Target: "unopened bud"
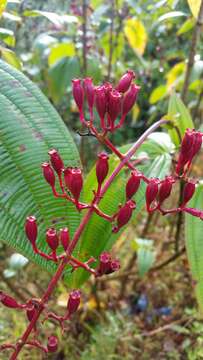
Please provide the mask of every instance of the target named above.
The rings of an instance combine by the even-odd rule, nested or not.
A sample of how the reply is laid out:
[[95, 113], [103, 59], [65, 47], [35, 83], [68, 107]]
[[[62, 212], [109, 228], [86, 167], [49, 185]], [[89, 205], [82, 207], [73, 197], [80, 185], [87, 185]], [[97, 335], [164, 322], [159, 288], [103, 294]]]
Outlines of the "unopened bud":
[[69, 233], [69, 231], [67, 227], [60, 230], [60, 240], [63, 247], [65, 251], [67, 250], [69, 243], [70, 238]]
[[87, 100], [90, 113], [91, 117], [92, 115], [94, 102], [95, 94], [95, 89], [91, 78], [88, 77], [84, 79], [84, 87], [85, 93]]
[[34, 216], [30, 216], [26, 218], [25, 227], [25, 229], [26, 235], [28, 239], [35, 248], [36, 239], [37, 239], [38, 230], [37, 226], [36, 219]]
[[18, 309], [16, 308], [21, 308], [21, 307], [16, 300], [12, 297], [11, 297], [3, 292], [1, 290], [0, 292], [0, 302], [5, 306], [9, 308], [13, 308]]
[[119, 82], [116, 88], [118, 92], [125, 93], [129, 88], [133, 79], [135, 78], [135, 74], [132, 70], [128, 70], [121, 78], [119, 81]]
[[81, 84], [81, 80], [79, 79], [73, 79], [72, 82], [72, 91], [75, 102], [80, 112], [82, 111], [84, 100], [84, 90]]
[[46, 162], [45, 161], [42, 165], [43, 174], [45, 179], [50, 186], [53, 187], [55, 186], [55, 175], [53, 170], [50, 164]]
[[161, 182], [159, 190], [158, 195], [159, 204], [161, 204], [170, 196], [172, 189], [173, 184], [175, 181], [173, 177], [171, 176], [166, 176], [166, 178]]
[[108, 155], [106, 153], [102, 152], [103, 153], [98, 154], [98, 159], [96, 165], [96, 173], [98, 184], [101, 185], [106, 177], [108, 173], [109, 169], [108, 159], [109, 159]]
[[72, 194], [75, 199], [76, 200], [78, 201], [80, 194], [82, 190], [83, 184], [83, 180], [82, 173], [81, 169], [77, 168], [68, 168], [64, 170], [64, 177], [65, 183], [68, 188]]
[[158, 192], [158, 188], [159, 180], [157, 179], [151, 179], [147, 186], [146, 191], [146, 202], [147, 210], [150, 211], [150, 206], [155, 199], [156, 199]]
[[122, 227], [127, 224], [131, 217], [134, 209], [136, 208], [136, 205], [134, 201], [132, 200], [128, 200], [124, 206], [120, 208], [120, 209], [117, 216], [117, 226], [113, 228], [113, 232], [115, 233], [119, 231], [121, 227]]
[[104, 122], [105, 116], [107, 109], [107, 101], [105, 87], [103, 86], [99, 86], [95, 88], [95, 103], [97, 111], [101, 121], [101, 126], [103, 130], [105, 126]]
[[52, 353], [57, 351], [58, 347], [58, 338], [56, 336], [52, 335], [53, 336], [48, 337], [48, 341], [47, 346], [48, 352]]
[[58, 175], [60, 175], [64, 167], [64, 165], [63, 161], [60, 156], [57, 150], [55, 149], [53, 149], [48, 152], [48, 155], [49, 153], [51, 163], [55, 171], [56, 171]]
[[109, 93], [108, 104], [108, 114], [110, 119], [111, 125], [111, 127], [112, 131], [114, 127], [114, 123], [116, 119], [121, 111], [121, 105], [122, 97], [120, 93], [118, 91], [114, 90]]
[[48, 245], [52, 251], [56, 251], [57, 248], [59, 244], [59, 241], [56, 230], [52, 228], [49, 228], [46, 233], [46, 241]]
[[70, 293], [67, 305], [67, 307], [69, 315], [70, 315], [76, 312], [79, 307], [81, 298], [81, 291], [79, 290], [74, 290]]
[[135, 195], [139, 188], [141, 180], [141, 176], [140, 175], [137, 171], [133, 171], [131, 174], [131, 176], [128, 181], [126, 185], [126, 199], [128, 200], [130, 199]]
[[193, 196], [195, 191], [196, 186], [196, 182], [194, 181], [188, 181], [185, 185], [183, 191], [183, 201], [181, 205], [181, 206], [185, 206], [190, 200]]
[[97, 276], [100, 276], [104, 274], [107, 274], [110, 269], [111, 269], [111, 256], [108, 252], [104, 252], [100, 254], [99, 259], [99, 264], [98, 268], [96, 272], [97, 272]]
[[123, 105], [122, 114], [125, 115], [131, 110], [135, 103], [137, 98], [138, 93], [140, 89], [140, 87], [134, 84], [132, 84], [130, 88], [126, 94], [125, 95], [123, 101]]

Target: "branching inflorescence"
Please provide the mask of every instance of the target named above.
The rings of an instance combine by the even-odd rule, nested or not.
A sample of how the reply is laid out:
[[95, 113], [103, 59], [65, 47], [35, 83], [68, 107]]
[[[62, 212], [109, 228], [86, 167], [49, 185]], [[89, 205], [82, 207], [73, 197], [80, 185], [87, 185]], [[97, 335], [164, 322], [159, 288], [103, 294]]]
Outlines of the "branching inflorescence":
[[[72, 80], [73, 96], [79, 111], [81, 123], [87, 128], [89, 134], [97, 138], [99, 142], [105, 146], [120, 159], [120, 163], [109, 176], [109, 157], [107, 153], [103, 152], [98, 155], [96, 166], [97, 189], [93, 191], [92, 201], [88, 204], [80, 201], [80, 197], [83, 186], [83, 174], [80, 168], [65, 166], [62, 158], [56, 149], [51, 149], [49, 153], [50, 161], [42, 163], [42, 170], [44, 178], [51, 188], [54, 197], [65, 199], [73, 204], [78, 212], [85, 211], [81, 222], [72, 239], [70, 237], [68, 228], [64, 228], [57, 232], [55, 228], [48, 228], [45, 235], [47, 245], [51, 250], [49, 254], [42, 251], [37, 247], [38, 230], [37, 221], [34, 216], [28, 216], [25, 223], [25, 232], [34, 252], [48, 261], [52, 261], [58, 265], [57, 271], [51, 280], [46, 291], [41, 299], [30, 299], [24, 304], [19, 304], [15, 299], [0, 291], [0, 302], [6, 307], [25, 311], [29, 324], [21, 338], [14, 344], [6, 344], [1, 346], [0, 350], [13, 349], [11, 360], [16, 359], [23, 346], [37, 347], [45, 353], [56, 351], [58, 346], [57, 337], [53, 335], [49, 337], [46, 347], [37, 339], [37, 322], [42, 312], [45, 314], [42, 323], [49, 319], [56, 321], [61, 326], [62, 332], [66, 330], [65, 323], [77, 310], [80, 304], [81, 292], [77, 289], [71, 291], [67, 301], [67, 309], [64, 315], [58, 315], [47, 310], [47, 303], [57, 284], [60, 279], [67, 264], [72, 267], [72, 272], [81, 267], [95, 277], [110, 274], [120, 269], [120, 263], [118, 259], [113, 259], [109, 252], [100, 253], [97, 267], [91, 265], [97, 260], [92, 257], [84, 262], [72, 255], [80, 237], [91, 217], [94, 213], [112, 224], [112, 232], [116, 233], [128, 223], [136, 206], [135, 196], [142, 182], [146, 183], [146, 210], [150, 213], [158, 211], [163, 215], [181, 212], [186, 212], [203, 220], [203, 211], [188, 207], [187, 204], [194, 194], [196, 186], [194, 179], [189, 179], [188, 175], [192, 161], [201, 148], [203, 133], [191, 129], [187, 129], [182, 141], [179, 154], [174, 173], [167, 176], [161, 180], [157, 178], [148, 178], [135, 167], [134, 163], [130, 161], [135, 152], [150, 134], [159, 127], [169, 122], [169, 120], [162, 119], [151, 126], [129, 150], [126, 154], [122, 154], [113, 144], [107, 136], [123, 126], [127, 115], [135, 103], [140, 87], [133, 83], [135, 76], [134, 72], [130, 70], [123, 75], [115, 88], [109, 82], [95, 88], [91, 78], [77, 79]], [[106, 214], [99, 208], [99, 204], [114, 179], [125, 166], [132, 171], [127, 181], [125, 191], [126, 197], [124, 204], [118, 204], [118, 210], [113, 214]], [[179, 181], [185, 182], [181, 202], [178, 206], [172, 209], [166, 209], [163, 202], [170, 197], [174, 184]], [[65, 251], [58, 254], [59, 243]], [[56, 181], [59, 185], [60, 193], [55, 189]], [[99, 122], [94, 119], [94, 113], [98, 114]], [[90, 114], [88, 120], [85, 115], [86, 111]], [[31, 332], [34, 336], [29, 340]]]

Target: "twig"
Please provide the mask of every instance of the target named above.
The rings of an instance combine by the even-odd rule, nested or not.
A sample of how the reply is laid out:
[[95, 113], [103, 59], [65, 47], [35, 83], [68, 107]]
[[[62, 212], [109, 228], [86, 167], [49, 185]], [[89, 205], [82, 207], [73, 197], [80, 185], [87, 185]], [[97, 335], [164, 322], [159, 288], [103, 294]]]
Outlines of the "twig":
[[109, 52], [108, 67], [108, 71], [107, 80], [110, 81], [111, 76], [112, 64], [112, 60], [114, 47], [113, 40], [114, 25], [115, 9], [115, 0], [112, 0], [111, 3], [112, 7], [111, 12], [111, 22], [110, 26], [109, 43]]
[[152, 268], [150, 271], [151, 272], [157, 271], [168, 265], [168, 264], [172, 262], [185, 253], [186, 248], [184, 247], [186, 246], [183, 246], [180, 251], [177, 252], [173, 255], [160, 264]]
[[193, 320], [191, 317], [184, 317], [186, 318], [182, 318], [174, 321], [170, 323], [153, 330], [149, 332], [143, 332], [143, 333], [138, 336], [141, 336], [148, 337], [153, 336], [161, 332], [168, 330], [174, 330], [171, 328], [175, 325], [187, 322]]
[[[175, 237], [175, 252], [178, 252], [179, 248], [179, 244], [181, 231], [183, 221], [183, 217], [184, 217], [182, 212], [178, 212], [177, 215], [177, 221]], [[180, 184], [179, 201], [179, 205], [182, 201], [182, 197], [184, 185], [182, 181], [181, 180]]]
[[196, 50], [197, 45], [201, 29], [203, 18], [203, 0], [201, 2], [201, 3], [198, 16], [197, 19], [196, 24], [193, 31], [190, 49], [189, 56], [189, 58], [186, 71], [185, 78], [182, 91], [181, 97], [184, 102], [186, 101], [190, 77], [194, 63], [194, 61]]
[[82, 29], [83, 35], [82, 35], [83, 53], [83, 75], [86, 76], [87, 70], [87, 0], [83, 0], [82, 5], [82, 14], [83, 18]]

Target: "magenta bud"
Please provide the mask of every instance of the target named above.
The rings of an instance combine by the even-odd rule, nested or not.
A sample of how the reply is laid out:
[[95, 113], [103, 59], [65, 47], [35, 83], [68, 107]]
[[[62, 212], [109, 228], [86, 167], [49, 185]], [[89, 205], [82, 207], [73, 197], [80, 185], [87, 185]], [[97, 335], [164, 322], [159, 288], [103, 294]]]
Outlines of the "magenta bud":
[[81, 298], [81, 291], [79, 290], [74, 290], [70, 293], [67, 305], [67, 307], [69, 315], [70, 315], [76, 312], [79, 307]]
[[132, 70], [128, 70], [121, 78], [118, 83], [117, 88], [116, 86], [116, 90], [122, 93], [125, 93], [129, 88], [133, 79], [135, 78], [135, 74]]
[[36, 312], [36, 309], [34, 305], [30, 305], [32, 306], [28, 307], [27, 311], [26, 309], [26, 314], [29, 321], [33, 321], [32, 320]]
[[95, 89], [91, 78], [87, 77], [88, 78], [85, 78], [83, 83], [84, 85], [85, 94], [87, 99], [88, 105], [90, 112], [91, 116], [92, 115], [92, 111], [94, 103], [95, 93]]
[[120, 261], [117, 259], [113, 259], [111, 262], [110, 266], [111, 268], [111, 273], [115, 272], [119, 270], [121, 266], [120, 265]]
[[164, 180], [162, 180], [160, 186], [158, 196], [159, 204], [161, 204], [170, 196], [172, 189], [173, 184], [175, 181], [173, 177], [171, 176], [166, 176]]
[[123, 101], [123, 107], [122, 112], [123, 116], [125, 115], [131, 110], [135, 103], [137, 98], [138, 93], [140, 89], [140, 87], [135, 84], [132, 84], [130, 88], [126, 94], [125, 95]]
[[0, 292], [0, 302], [5, 306], [9, 308], [16, 308], [16, 309], [21, 307], [14, 298], [13, 298], [1, 291]]
[[25, 232], [28, 239], [31, 243], [34, 247], [36, 242], [38, 231], [36, 220], [37, 219], [33, 216], [30, 216], [26, 218], [25, 227]]
[[81, 84], [81, 80], [79, 79], [73, 79], [72, 82], [72, 91], [75, 102], [80, 112], [82, 112], [84, 100], [84, 90]]
[[70, 238], [69, 233], [69, 231], [67, 227], [66, 228], [60, 229], [60, 240], [63, 247], [65, 251], [67, 250], [69, 243]]
[[128, 181], [126, 185], [126, 199], [128, 200], [130, 199], [135, 195], [139, 188], [141, 180], [141, 177], [139, 173], [136, 172], [138, 171], [133, 171], [131, 174], [131, 176]]
[[203, 134], [202, 133], [198, 131], [194, 131], [194, 141], [192, 151], [192, 158], [200, 151], [202, 144], [202, 138]]
[[98, 159], [96, 165], [96, 173], [98, 184], [101, 185], [106, 177], [108, 173], [109, 169], [109, 166], [108, 161], [109, 157], [105, 152], [101, 152], [103, 153], [98, 154]]
[[111, 125], [112, 130], [114, 126], [114, 123], [116, 119], [121, 111], [121, 105], [122, 97], [120, 93], [118, 91], [114, 90], [109, 93], [108, 106], [108, 114], [110, 119]]
[[48, 352], [53, 353], [57, 351], [58, 347], [58, 338], [56, 336], [52, 335], [53, 336], [49, 336], [48, 339], [47, 346]]
[[55, 149], [53, 149], [48, 152], [48, 155], [49, 153], [51, 163], [55, 171], [56, 171], [58, 175], [60, 175], [64, 167], [64, 165], [63, 161], [60, 156], [57, 150]]
[[185, 185], [183, 191], [183, 200], [181, 206], [185, 206], [190, 200], [193, 196], [195, 191], [196, 186], [196, 182], [194, 181], [188, 181]]
[[193, 130], [188, 128], [189, 129], [186, 129], [184, 136], [182, 140], [180, 151], [183, 153], [186, 153], [190, 152], [191, 148], [192, 148], [194, 141], [194, 137]]
[[99, 259], [99, 264], [98, 268], [96, 272], [97, 272], [97, 276], [102, 276], [100, 275], [107, 274], [111, 269], [111, 256], [108, 252], [104, 252], [100, 254]]
[[104, 120], [107, 109], [107, 102], [105, 86], [99, 86], [95, 88], [95, 103], [97, 111], [99, 115], [101, 122], [101, 126], [103, 130], [104, 127]]
[[56, 251], [57, 248], [59, 244], [59, 241], [56, 230], [52, 228], [49, 228], [46, 232], [46, 241], [48, 245], [52, 251]]
[[113, 230], [114, 233], [118, 232], [120, 229], [122, 227], [127, 224], [131, 217], [134, 209], [136, 208], [136, 203], [132, 200], [128, 200], [123, 207], [121, 207], [118, 213], [117, 218], [117, 227], [114, 227]]
[[158, 188], [159, 180], [157, 179], [150, 179], [150, 181], [147, 186], [146, 191], [146, 195], [145, 193], [146, 198], [146, 202], [147, 210], [150, 211], [150, 206], [155, 199], [156, 199], [158, 192]]
[[46, 162], [45, 161], [42, 165], [43, 174], [45, 179], [50, 186], [53, 187], [55, 186], [55, 175], [53, 170], [50, 164]]
[[77, 168], [68, 168], [64, 170], [64, 177], [65, 183], [67, 187], [72, 194], [76, 201], [78, 201], [80, 194], [82, 190], [83, 184], [83, 180], [82, 173], [81, 169]]

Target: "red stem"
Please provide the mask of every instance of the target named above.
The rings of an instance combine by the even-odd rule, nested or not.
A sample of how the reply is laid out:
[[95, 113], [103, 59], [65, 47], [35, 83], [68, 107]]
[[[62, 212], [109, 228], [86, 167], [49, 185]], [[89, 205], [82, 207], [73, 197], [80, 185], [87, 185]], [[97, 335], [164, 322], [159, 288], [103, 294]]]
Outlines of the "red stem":
[[[30, 334], [36, 326], [37, 321], [42, 313], [45, 306], [51, 295], [55, 289], [57, 284], [60, 279], [67, 264], [70, 260], [70, 256], [75, 248], [83, 231], [85, 228], [94, 211], [94, 207], [92, 206], [83, 218], [67, 250], [67, 256], [60, 263], [56, 272], [52, 278], [39, 304], [38, 308], [20, 340], [16, 343], [16, 348], [10, 358], [10, 360], [16, 360], [19, 353], [28, 340]], [[92, 205], [98, 205], [101, 199], [106, 192], [113, 181], [120, 171], [125, 166], [136, 151], [150, 134], [163, 124], [167, 123], [167, 120], [160, 120], [153, 124], [138, 140], [130, 149], [125, 155], [125, 156], [118, 166], [115, 169], [101, 190], [100, 196], [95, 196], [93, 200]]]

